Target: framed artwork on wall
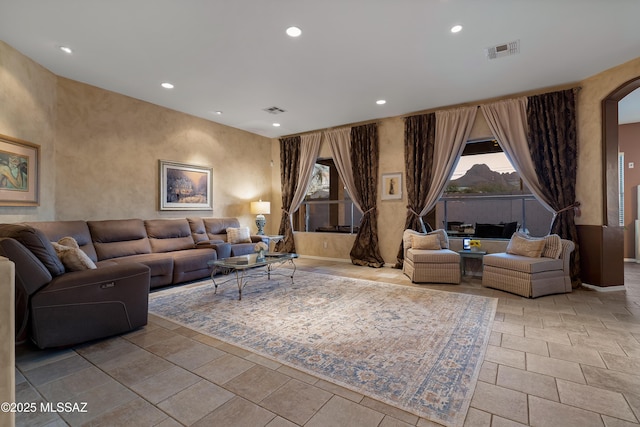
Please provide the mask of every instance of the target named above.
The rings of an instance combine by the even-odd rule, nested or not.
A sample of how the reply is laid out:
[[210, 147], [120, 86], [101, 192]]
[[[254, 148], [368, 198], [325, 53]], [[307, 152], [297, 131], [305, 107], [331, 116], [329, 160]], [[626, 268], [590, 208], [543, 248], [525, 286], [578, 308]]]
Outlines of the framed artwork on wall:
[[0, 206], [39, 206], [39, 180], [40, 146], [29, 142], [7, 136], [0, 135]]
[[386, 174], [382, 174], [382, 191], [381, 200], [397, 200], [402, 199], [402, 173], [388, 173]]
[[212, 168], [203, 166], [191, 165], [169, 161], [159, 160], [160, 178], [160, 210], [213, 210], [212, 191]]

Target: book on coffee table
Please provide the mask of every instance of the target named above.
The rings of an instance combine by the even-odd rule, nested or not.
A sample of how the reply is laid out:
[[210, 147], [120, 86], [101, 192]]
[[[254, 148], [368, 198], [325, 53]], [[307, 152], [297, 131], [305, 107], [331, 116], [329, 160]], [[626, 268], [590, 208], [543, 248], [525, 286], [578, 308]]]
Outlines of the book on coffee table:
[[265, 257], [273, 257], [277, 258], [284, 257], [290, 254], [287, 253], [271, 252], [269, 252], [265, 254]]

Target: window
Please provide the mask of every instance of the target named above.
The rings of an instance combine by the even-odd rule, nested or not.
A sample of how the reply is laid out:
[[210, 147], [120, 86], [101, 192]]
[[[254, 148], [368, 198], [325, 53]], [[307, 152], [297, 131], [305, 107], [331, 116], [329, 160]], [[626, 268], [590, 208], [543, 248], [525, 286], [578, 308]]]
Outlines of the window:
[[324, 232], [357, 233], [362, 215], [354, 205], [340, 177], [332, 159], [318, 159], [304, 200], [295, 218], [294, 227], [295, 231]]
[[443, 195], [437, 205], [435, 215], [436, 223], [448, 230], [449, 235], [501, 238], [510, 238], [513, 231], [520, 229], [539, 236], [547, 234], [553, 214], [538, 202], [515, 170], [497, 142], [493, 140], [468, 142]]

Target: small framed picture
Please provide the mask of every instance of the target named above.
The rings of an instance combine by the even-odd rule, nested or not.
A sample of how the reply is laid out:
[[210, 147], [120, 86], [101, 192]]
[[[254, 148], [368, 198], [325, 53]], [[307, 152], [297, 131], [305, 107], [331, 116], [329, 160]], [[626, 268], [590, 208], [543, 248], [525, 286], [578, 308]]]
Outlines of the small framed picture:
[[0, 206], [39, 206], [39, 175], [40, 149], [39, 145], [0, 134]]
[[471, 249], [471, 245], [470, 243], [471, 239], [469, 238], [463, 238], [463, 250], [469, 250]]
[[381, 200], [397, 200], [402, 199], [402, 173], [388, 173], [386, 174], [382, 174], [382, 191]]

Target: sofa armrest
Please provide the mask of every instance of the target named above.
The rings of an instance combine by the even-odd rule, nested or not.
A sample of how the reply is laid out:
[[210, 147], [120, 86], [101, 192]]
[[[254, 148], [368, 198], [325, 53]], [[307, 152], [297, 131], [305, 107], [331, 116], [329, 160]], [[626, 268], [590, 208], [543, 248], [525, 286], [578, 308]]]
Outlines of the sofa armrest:
[[562, 249], [560, 257], [563, 261], [563, 270], [568, 274], [570, 271], [570, 264], [571, 254], [575, 248], [574, 242], [565, 239], [561, 239]]
[[224, 242], [220, 243], [215, 243], [210, 246], [216, 251], [217, 257], [219, 259], [229, 258], [231, 255], [231, 246], [233, 246], [229, 243]]
[[36, 294], [38, 296], [48, 293], [55, 292], [64, 289], [85, 286], [89, 284], [96, 284], [104, 282], [104, 286], [110, 286], [110, 283], [122, 280], [134, 275], [138, 275], [146, 273], [147, 281], [147, 289], [149, 289], [150, 277], [150, 268], [144, 264], [138, 263], [126, 263], [120, 264], [108, 265], [101, 268], [70, 272], [59, 276], [53, 279], [49, 285]]
[[264, 243], [268, 244], [269, 242], [269, 241], [268, 237], [261, 235], [251, 235], [250, 238], [252, 243], [264, 242]]

